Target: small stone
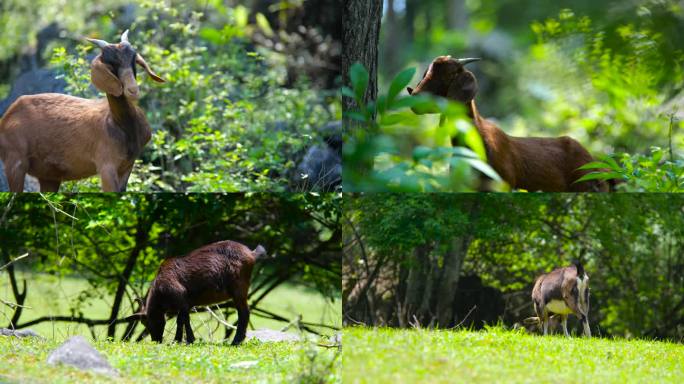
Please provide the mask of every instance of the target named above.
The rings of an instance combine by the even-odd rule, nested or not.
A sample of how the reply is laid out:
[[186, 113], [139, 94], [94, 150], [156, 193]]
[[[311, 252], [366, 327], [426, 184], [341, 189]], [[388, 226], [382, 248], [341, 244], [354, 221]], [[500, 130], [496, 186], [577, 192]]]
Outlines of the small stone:
[[262, 329], [260, 330], [248, 331], [246, 336], [247, 340], [251, 339], [255, 339], [261, 342], [282, 342], [280, 341], [294, 342], [301, 341], [301, 337], [295, 334], [268, 329]]
[[46, 362], [51, 365], [62, 364], [70, 365], [82, 370], [86, 370], [111, 376], [118, 376], [118, 371], [112, 367], [104, 356], [99, 352], [82, 336], [74, 336], [66, 341], [61, 345], [50, 353]]
[[0, 335], [5, 336], [11, 336], [23, 338], [24, 337], [33, 337], [42, 338], [41, 336], [34, 331], [30, 329], [22, 330], [14, 330], [6, 328], [0, 328]]
[[254, 360], [252, 361], [243, 361], [235, 363], [230, 365], [230, 368], [249, 368], [254, 366], [258, 364], [258, 360]]

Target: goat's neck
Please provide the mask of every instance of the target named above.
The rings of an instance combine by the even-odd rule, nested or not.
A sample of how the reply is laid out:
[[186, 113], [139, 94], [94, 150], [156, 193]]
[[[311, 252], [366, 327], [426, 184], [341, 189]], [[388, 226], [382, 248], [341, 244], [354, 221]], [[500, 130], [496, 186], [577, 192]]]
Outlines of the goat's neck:
[[133, 101], [129, 100], [123, 95], [119, 97], [107, 94], [108, 103], [110, 108], [111, 116], [117, 127], [125, 134], [126, 140], [127, 156], [131, 158], [137, 157], [140, 151], [149, 139], [149, 132], [146, 132], [147, 125]]

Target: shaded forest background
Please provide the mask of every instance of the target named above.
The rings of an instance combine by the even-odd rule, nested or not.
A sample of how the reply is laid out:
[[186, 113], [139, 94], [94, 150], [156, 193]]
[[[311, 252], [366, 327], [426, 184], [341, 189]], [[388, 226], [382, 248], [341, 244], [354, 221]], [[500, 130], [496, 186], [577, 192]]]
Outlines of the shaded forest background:
[[[684, 42], [684, 3], [678, 0], [618, 1], [555, 1], [551, 2], [480, 0], [373, 0], [382, 4], [382, 12], [368, 17], [382, 18], [376, 60], [361, 61], [370, 73], [369, 79], [351, 72], [347, 84], [352, 88], [366, 84], [372, 89], [377, 83], [378, 91], [369, 89], [361, 107], [378, 113], [377, 119], [349, 118], [362, 121], [363, 131], [373, 131], [373, 136], [351, 136], [345, 148], [345, 163], [355, 165], [345, 168], [345, 182], [350, 190], [395, 190], [410, 191], [473, 190], [474, 180], [467, 170], [446, 177], [447, 164], [451, 161], [451, 169], [470, 168], [466, 160], [456, 164], [441, 147], [449, 147], [451, 135], [459, 137], [468, 131], [468, 120], [461, 111], [448, 112], [455, 123], [440, 129], [438, 114], [415, 117], [407, 107], [411, 104], [403, 85], [415, 86], [436, 56], [479, 57], [483, 60], [467, 66], [478, 79], [479, 91], [475, 99], [481, 114], [494, 122], [508, 134], [516, 136], [572, 136], [598, 158], [610, 156], [617, 162], [606, 167], [616, 171], [626, 182], [620, 189], [632, 191], [681, 191], [684, 187]], [[374, 172], [368, 172], [368, 162], [375, 163]], [[460, 138], [461, 146], [475, 148]], [[360, 106], [349, 98], [355, 110]], [[374, 47], [366, 46], [366, 52], [373, 52]]]
[[590, 277], [591, 305], [589, 319], [594, 335], [603, 336], [684, 339], [684, 196], [673, 194], [621, 195], [578, 195], [556, 194], [531, 195], [423, 194], [387, 194], [346, 195], [344, 214], [343, 309], [345, 325], [363, 324], [377, 326], [406, 327], [412, 326], [450, 328], [456, 326], [479, 328], [500, 322], [509, 327], [534, 313], [530, 296], [535, 277], [556, 267], [568, 266], [573, 258], [582, 260]]
[[[137, 337], [143, 329], [123, 319], [138, 309], [136, 298], [143, 297], [161, 262], [166, 257], [181, 256], [204, 245], [221, 240], [234, 240], [253, 248], [260, 244], [266, 248], [269, 258], [258, 262], [253, 273], [249, 301], [253, 316], [275, 320], [316, 333], [331, 333], [339, 324], [339, 306], [341, 263], [340, 195], [280, 194], [128, 194], [121, 196], [102, 194], [47, 195], [35, 194], [0, 194], [0, 266], [22, 255], [28, 256], [0, 270], [0, 278], [9, 280], [11, 289], [3, 290], [1, 318], [3, 326], [22, 328], [41, 323], [57, 322], [88, 325], [93, 335], [117, 338]], [[304, 287], [329, 303], [298, 319], [290, 313], [275, 313], [259, 303], [283, 285]], [[66, 300], [67, 313], [50, 313], [36, 319], [35, 313], [44, 313], [44, 308], [22, 308], [27, 298], [41, 292], [56, 300]], [[57, 280], [74, 279], [84, 282], [81, 291], [68, 298], [60, 296], [58, 283], [52, 283], [52, 292], [33, 288], [39, 277], [47, 274]], [[232, 323], [237, 319], [234, 309], [214, 309]], [[102, 310], [98, 317], [84, 315], [85, 309], [95, 304]], [[210, 322], [218, 327], [219, 323], [210, 318]], [[322, 324], [316, 317], [328, 320]]]
[[[129, 191], [297, 191], [315, 189], [332, 190], [340, 183], [341, 140], [339, 136], [340, 102], [338, 96], [341, 27], [339, 21], [340, 7], [337, 0], [223, 0], [107, 1], [7, 0], [0, 3], [0, 117], [19, 95], [56, 92], [87, 98], [104, 97], [90, 85], [90, 62], [98, 50], [83, 39], [90, 37], [116, 42], [123, 31], [130, 28], [130, 41], [157, 73], [168, 81], [163, 84], [155, 84], [142, 74], [137, 78], [141, 88], [141, 104], [154, 133], [131, 177]], [[99, 191], [98, 179], [65, 184], [62, 192]], [[0, 190], [7, 189], [1, 176]]]

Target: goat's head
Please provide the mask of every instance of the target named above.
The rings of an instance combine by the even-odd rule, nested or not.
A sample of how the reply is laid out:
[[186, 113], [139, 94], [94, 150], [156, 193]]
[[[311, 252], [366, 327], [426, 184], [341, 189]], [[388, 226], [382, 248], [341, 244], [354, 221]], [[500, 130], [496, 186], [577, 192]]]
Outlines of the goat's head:
[[407, 90], [410, 95], [418, 95], [424, 92], [437, 96], [444, 97], [464, 103], [470, 102], [474, 97], [477, 92], [478, 88], [476, 79], [472, 72], [468, 71], [464, 66], [469, 63], [480, 60], [479, 58], [473, 58], [455, 59], [450, 56], [439, 56], [432, 62], [415, 89], [407, 86]]
[[128, 40], [128, 29], [121, 36], [119, 44], [111, 44], [103, 40], [93, 39], [86, 39], [101, 49], [101, 54], [95, 57], [91, 65], [91, 79], [93, 83], [99, 90], [117, 97], [123, 95], [129, 98], [138, 99], [138, 85], [136, 81], [136, 64], [140, 65], [148, 74], [152, 79], [158, 82], [164, 82], [164, 80], [153, 72], [141, 55], [134, 49]]

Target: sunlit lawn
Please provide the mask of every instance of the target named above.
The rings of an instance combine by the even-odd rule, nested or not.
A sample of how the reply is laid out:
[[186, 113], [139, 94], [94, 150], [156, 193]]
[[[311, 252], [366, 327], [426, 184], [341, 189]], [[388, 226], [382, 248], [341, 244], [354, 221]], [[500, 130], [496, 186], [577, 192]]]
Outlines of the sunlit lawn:
[[[28, 293], [24, 311], [19, 322], [23, 323], [39, 317], [53, 315], [67, 316], [71, 314], [69, 308], [76, 302], [83, 291], [95, 294], [85, 280], [72, 277], [59, 278], [45, 274], [35, 274], [18, 272], [18, 278], [27, 277]], [[337, 327], [341, 327], [341, 302], [338, 298], [332, 303], [316, 292], [300, 285], [282, 285], [269, 294], [259, 305], [259, 307], [287, 318], [294, 319], [301, 314], [303, 322], [319, 323]], [[29, 327], [46, 338], [63, 340], [67, 336], [79, 334], [91, 338], [91, 333], [86, 325], [62, 322], [45, 322]], [[196, 337], [208, 340], [218, 341], [223, 337], [224, 331], [210, 315], [205, 313], [191, 315]], [[103, 292], [102, 298], [89, 299], [88, 305], [83, 305], [80, 310], [85, 318], [104, 319], [109, 317], [112, 298], [110, 294]], [[255, 330], [265, 328], [280, 330], [286, 323], [260, 317], [253, 313], [251, 317], [251, 324]], [[9, 301], [13, 301], [9, 280], [3, 273], [0, 277], [0, 297]], [[0, 306], [0, 326], [5, 326], [12, 312], [7, 306]], [[172, 337], [175, 330], [175, 319], [167, 322], [166, 331], [167, 338]], [[95, 326], [95, 335], [99, 338], [105, 338], [106, 330], [105, 326]], [[124, 304], [118, 317], [123, 317], [133, 313], [133, 309]], [[322, 333], [330, 335], [335, 332], [327, 328], [313, 327]], [[126, 325], [120, 325], [118, 331], [122, 333]], [[234, 321], [237, 315], [233, 314], [228, 321]]]
[[346, 328], [344, 332], [343, 375], [345, 383], [577, 383], [684, 383], [684, 345], [665, 342], [637, 340], [587, 338], [556, 336], [541, 337], [495, 328], [485, 331], [472, 332], [468, 331]]

